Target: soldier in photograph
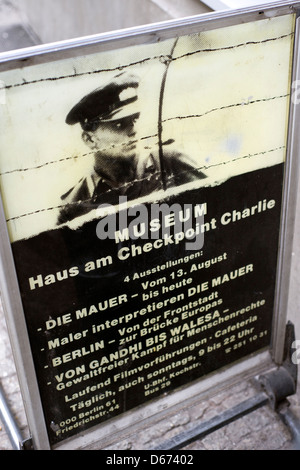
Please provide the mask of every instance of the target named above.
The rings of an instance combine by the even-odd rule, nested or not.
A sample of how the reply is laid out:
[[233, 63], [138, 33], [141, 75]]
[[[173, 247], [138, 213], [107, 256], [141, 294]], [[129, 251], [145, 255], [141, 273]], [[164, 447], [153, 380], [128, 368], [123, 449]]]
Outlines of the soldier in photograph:
[[66, 124], [71, 125], [80, 124], [82, 131], [82, 139], [93, 153], [94, 165], [89, 174], [82, 177], [79, 182], [62, 196], [62, 205], [57, 224], [65, 223], [96, 208], [102, 203], [117, 204], [120, 196], [125, 196], [130, 200], [145, 196], [161, 189], [166, 189], [195, 181], [205, 177], [203, 173], [197, 169], [193, 160], [174, 149], [174, 141], [170, 140], [164, 143], [158, 144], [156, 148], [141, 152], [141, 142], [140, 137], [137, 133], [137, 127], [141, 118], [141, 104], [138, 98], [139, 79], [136, 75], [122, 72], [108, 82], [85, 96], [71, 109], [66, 118]]

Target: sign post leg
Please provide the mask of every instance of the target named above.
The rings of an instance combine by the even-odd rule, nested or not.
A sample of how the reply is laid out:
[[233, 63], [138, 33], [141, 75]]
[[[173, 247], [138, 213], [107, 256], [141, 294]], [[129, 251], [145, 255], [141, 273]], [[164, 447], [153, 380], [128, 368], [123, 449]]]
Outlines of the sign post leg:
[[13, 450], [22, 450], [23, 446], [23, 438], [16, 422], [8, 404], [6, 399], [2, 385], [0, 383], [0, 418], [3, 423], [13, 448]]

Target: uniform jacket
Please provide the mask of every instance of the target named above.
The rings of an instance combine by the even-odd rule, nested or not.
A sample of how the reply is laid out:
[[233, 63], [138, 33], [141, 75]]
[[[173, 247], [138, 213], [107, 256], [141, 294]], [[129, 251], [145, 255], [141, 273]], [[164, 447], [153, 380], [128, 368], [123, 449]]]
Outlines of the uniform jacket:
[[129, 201], [152, 193], [157, 190], [166, 189], [199, 180], [205, 178], [204, 174], [196, 168], [194, 162], [188, 157], [181, 153], [168, 150], [163, 152], [163, 163], [164, 165], [163, 174], [159, 161], [158, 153], [150, 153], [143, 170], [142, 176], [137, 180], [135, 180], [122, 187], [122, 192], [117, 188], [112, 188], [107, 181], [98, 174], [94, 172], [87, 176], [81, 178], [79, 182], [61, 197], [63, 203], [58, 220], [58, 224], [65, 223], [85, 214], [105, 203], [113, 205], [119, 203], [119, 195], [126, 195]]

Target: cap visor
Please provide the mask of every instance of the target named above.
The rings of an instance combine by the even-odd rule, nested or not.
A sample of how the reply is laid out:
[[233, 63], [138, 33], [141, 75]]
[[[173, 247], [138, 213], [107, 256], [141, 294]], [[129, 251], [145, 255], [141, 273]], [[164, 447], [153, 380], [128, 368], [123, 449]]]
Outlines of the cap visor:
[[140, 114], [140, 106], [138, 106], [137, 102], [134, 102], [120, 108], [119, 108], [112, 113], [108, 116], [105, 117], [105, 119], [101, 119], [101, 122], [107, 122], [119, 120], [131, 116]]

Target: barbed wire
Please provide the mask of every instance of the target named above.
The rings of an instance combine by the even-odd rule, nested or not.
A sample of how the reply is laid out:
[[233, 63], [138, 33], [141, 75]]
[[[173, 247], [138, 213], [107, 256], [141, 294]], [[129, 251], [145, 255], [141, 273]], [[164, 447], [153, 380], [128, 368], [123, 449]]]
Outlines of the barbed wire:
[[60, 80], [79, 77], [108, 72], [121, 71], [127, 68], [139, 65], [151, 61], [159, 60], [163, 63], [171, 61], [176, 61], [197, 54], [204, 53], [208, 53], [234, 49], [247, 46], [251, 46], [259, 44], [265, 44], [274, 41], [283, 39], [294, 36], [294, 32], [290, 33], [273, 38], [268, 38], [264, 40], [256, 41], [249, 41], [233, 45], [214, 48], [210, 48], [198, 49], [181, 55], [177, 57], [172, 57], [165, 54], [160, 54], [152, 57], [148, 57], [123, 65], [119, 65], [114, 67], [98, 69], [92, 71], [78, 72], [75, 70], [74, 74], [69, 74], [56, 77], [49, 77], [28, 81], [23, 78], [23, 82], [3, 86], [7, 90], [18, 87], [31, 85], [44, 82]]
[[[247, 102], [235, 103], [219, 107], [213, 108], [200, 114], [195, 114], [179, 116], [163, 119], [161, 123], [165, 123], [169, 121], [176, 120], [190, 119], [201, 118], [205, 116], [214, 112], [221, 111], [232, 108], [237, 107], [249, 106], [249, 105], [271, 101], [278, 99], [288, 98], [290, 96], [290, 93], [285, 94], [271, 97], [253, 100]], [[40, 169], [47, 166], [65, 162], [67, 161], [90, 156], [94, 154], [94, 150], [80, 155], [74, 155], [66, 157], [62, 157], [58, 159], [47, 162], [31, 167], [23, 168], [19, 168], [8, 170], [4, 172], [0, 172], [0, 177], [11, 174], [19, 172], [25, 172]], [[139, 140], [140, 142], [157, 137], [158, 133], [150, 135], [141, 137]], [[102, 152], [108, 151], [113, 147], [111, 146], [106, 146], [98, 150]], [[123, 143], [118, 145], [114, 143], [114, 148], [120, 147], [120, 152], [122, 149], [127, 143]], [[150, 150], [154, 148], [158, 145], [158, 142], [147, 147]]]
[[[273, 38], [269, 38], [258, 41], [248, 41], [243, 43], [215, 48], [211, 48], [199, 49], [182, 54], [175, 57], [173, 55], [178, 39], [176, 37], [170, 55], [162, 54], [151, 57], [147, 57], [121, 66], [121, 65], [112, 68], [100, 69], [78, 73], [75, 69], [73, 74], [64, 75], [56, 77], [49, 77], [28, 81], [24, 80], [20, 83], [5, 85], [6, 90], [23, 86], [32, 85], [43, 82], [82, 77], [82, 76], [116, 71], [117, 70], [121, 71], [126, 68], [136, 66], [151, 61], [160, 60], [166, 67], [164, 78], [171, 62], [180, 60], [202, 53], [211, 53], [228, 50], [233, 50], [241, 47], [252, 46], [259, 44], [266, 44], [272, 41], [278, 41], [294, 35], [294, 32]], [[215, 112], [224, 110], [236, 107], [247, 106], [279, 99], [287, 98], [289, 93], [281, 95], [258, 99], [245, 102], [233, 103], [219, 107], [215, 107], [200, 114], [194, 114], [179, 116], [175, 116], [163, 119], [162, 107], [162, 103], [164, 92], [164, 86], [159, 101], [160, 112], [158, 115], [158, 132], [151, 135], [144, 136], [139, 139], [140, 142], [147, 139], [154, 138], [158, 138], [158, 142], [147, 147], [150, 150], [158, 145], [163, 160], [162, 141], [163, 124], [173, 120], [177, 120], [201, 118]], [[39, 170], [50, 165], [59, 164], [67, 161], [90, 156], [95, 152], [87, 152], [80, 155], [75, 155], [63, 157], [31, 167], [23, 168], [17, 168], [0, 173], [1, 177], [18, 172], [23, 172]], [[58, 210], [71, 205], [80, 205], [91, 202], [94, 198], [90, 198], [85, 200], [62, 204], [51, 207], [44, 208], [16, 216], [8, 218], [6, 222], [11, 222], [29, 216], [48, 211]], [[194, 169], [199, 171], [203, 170], [206, 171], [211, 168], [229, 164], [247, 158], [251, 158], [284, 149], [285, 145], [277, 148], [252, 154], [245, 155], [228, 160], [209, 165], [204, 165]], [[124, 186], [128, 189], [132, 185], [144, 180], [144, 177], [140, 180], [134, 180]], [[178, 178], [178, 174], [167, 178], [169, 183], [172, 178]], [[110, 147], [99, 149], [103, 152], [110, 149]], [[105, 193], [108, 193], [114, 189], [110, 189]], [[122, 151], [122, 143], [119, 150]], [[161, 174], [161, 171], [156, 174]]]
[[[281, 146], [276, 148], [259, 152], [253, 154], [249, 154], [238, 157], [225, 161], [213, 164], [200, 166], [195, 168], [196, 171], [206, 171], [212, 168], [225, 165], [242, 160], [268, 154], [276, 151], [283, 150], [287, 147], [285, 146]], [[26, 217], [47, 211], [58, 210], [66, 207], [82, 205], [93, 201], [93, 197], [83, 200], [71, 202], [47, 208], [45, 208], [30, 212], [6, 219], [6, 222], [14, 221], [21, 218]], [[140, 178], [142, 179], [137, 179], [120, 187], [128, 189], [133, 185], [137, 183], [142, 182], [148, 178]], [[175, 175], [168, 177], [168, 181], [175, 178], [178, 179], [179, 173]], [[111, 192], [115, 190], [113, 188], [106, 190], [105, 194], [109, 194]], [[180, 175], [183, 175], [187, 172], [181, 172]], [[159, 176], [161, 171], [155, 173], [157, 173]]]

